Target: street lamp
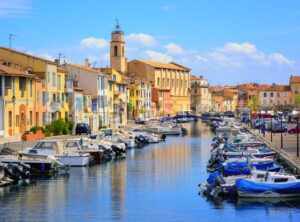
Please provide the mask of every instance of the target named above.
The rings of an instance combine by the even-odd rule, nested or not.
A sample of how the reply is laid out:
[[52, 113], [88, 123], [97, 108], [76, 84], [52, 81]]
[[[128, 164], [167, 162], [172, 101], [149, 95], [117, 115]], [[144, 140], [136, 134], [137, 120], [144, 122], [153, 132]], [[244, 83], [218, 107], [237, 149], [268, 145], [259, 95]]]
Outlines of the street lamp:
[[271, 143], [273, 140], [273, 123], [272, 125], [273, 118], [273, 114], [271, 117]]
[[280, 116], [281, 122], [281, 150], [283, 147], [283, 138], [282, 125], [282, 116]]
[[299, 157], [299, 134], [298, 127], [299, 121], [299, 117], [296, 118], [297, 124], [296, 128], [297, 132], [297, 157]]

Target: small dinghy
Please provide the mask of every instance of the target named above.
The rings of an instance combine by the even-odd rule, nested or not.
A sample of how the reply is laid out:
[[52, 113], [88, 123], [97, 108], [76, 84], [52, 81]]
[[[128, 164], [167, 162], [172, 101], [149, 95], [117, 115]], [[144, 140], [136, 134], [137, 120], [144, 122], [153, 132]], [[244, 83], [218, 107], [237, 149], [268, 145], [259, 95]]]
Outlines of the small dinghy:
[[250, 178], [238, 179], [236, 182], [236, 186], [238, 193], [239, 197], [261, 197], [265, 198], [274, 197], [289, 197], [300, 196], [300, 180], [293, 175], [271, 172], [260, 171], [254, 170], [251, 174]]

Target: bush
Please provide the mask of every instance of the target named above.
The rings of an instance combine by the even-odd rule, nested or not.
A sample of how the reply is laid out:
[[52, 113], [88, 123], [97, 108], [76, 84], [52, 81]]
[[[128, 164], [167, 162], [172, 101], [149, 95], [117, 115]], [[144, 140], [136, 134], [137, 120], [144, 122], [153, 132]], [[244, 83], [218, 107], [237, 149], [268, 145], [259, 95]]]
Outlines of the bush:
[[39, 126], [37, 126], [30, 128], [30, 130], [28, 131], [35, 133], [36, 133], [36, 131], [40, 130], [44, 133], [45, 133], [45, 129], [43, 127]]
[[[44, 128], [46, 129], [40, 129], [44, 132], [46, 137], [48, 137], [54, 135], [66, 135], [71, 133], [73, 129], [74, 125], [74, 123], [72, 120], [68, 120], [64, 121], [63, 119], [58, 119], [60, 120], [55, 120], [51, 122], [52, 123], [48, 125]], [[34, 130], [37, 130], [41, 128], [35, 127], [31, 128]], [[35, 129], [36, 128], [38, 129]]]

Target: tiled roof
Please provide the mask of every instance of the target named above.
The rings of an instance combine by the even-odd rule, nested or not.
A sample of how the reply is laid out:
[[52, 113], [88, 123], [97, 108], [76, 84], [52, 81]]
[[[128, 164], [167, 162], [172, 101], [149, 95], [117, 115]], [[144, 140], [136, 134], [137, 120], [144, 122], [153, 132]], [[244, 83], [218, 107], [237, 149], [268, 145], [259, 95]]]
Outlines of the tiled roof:
[[146, 60], [134, 60], [130, 62], [136, 61], [140, 61], [138, 62], [144, 63], [148, 65], [152, 66], [156, 68], [160, 68], [169, 69], [185, 71], [190, 71], [190, 69], [183, 66], [179, 65], [175, 63], [164, 63], [152, 61]]
[[290, 78], [290, 82], [293, 83], [300, 83], [300, 76], [291, 76]]
[[20, 54], [25, 56], [40, 60], [51, 64], [57, 64], [53, 61], [52, 61], [39, 57], [26, 53], [12, 49], [3, 47], [0, 47], [0, 49], [1, 49], [13, 52], [14, 53]]
[[66, 64], [64, 65], [67, 65], [75, 67], [89, 71], [99, 74], [104, 74], [99, 71], [95, 69], [85, 66], [77, 64], [64, 63]]
[[31, 74], [26, 73], [28, 72], [23, 71], [10, 67], [3, 65], [0, 64], [0, 74], [8, 75], [13, 76], [18, 76], [30, 78], [36, 78], [36, 76]]
[[260, 85], [259, 88], [260, 91], [290, 91], [290, 86], [288, 85], [280, 85], [274, 84], [270, 85], [264, 84], [266, 85]]

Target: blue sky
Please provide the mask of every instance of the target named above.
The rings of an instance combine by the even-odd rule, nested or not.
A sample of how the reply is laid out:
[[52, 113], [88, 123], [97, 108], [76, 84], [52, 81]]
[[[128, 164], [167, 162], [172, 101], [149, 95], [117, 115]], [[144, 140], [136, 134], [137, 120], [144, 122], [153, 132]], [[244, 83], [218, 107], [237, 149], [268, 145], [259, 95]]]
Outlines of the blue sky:
[[115, 24], [115, 18], [119, 19], [122, 28], [126, 35], [128, 59], [147, 59], [166, 62], [173, 61], [192, 68], [192, 74], [203, 75], [213, 84], [231, 84], [247, 82], [272, 83], [288, 83], [291, 74], [300, 75], [300, 1], [294, 0], [228, 0], [224, 1], [218, 0], [175, 0], [171, 1], [157, 0], [148, 1], [144, 0], [111, 1], [107, 0], [53, 0], [49, 1], [37, 0], [0, 0], [0, 44], [8, 47], [8, 37], [10, 33], [15, 34], [12, 43], [13, 48], [47, 58], [52, 59], [62, 53], [68, 61], [82, 64], [85, 58], [89, 58], [97, 66], [107, 66], [109, 62], [109, 46], [110, 34]]

